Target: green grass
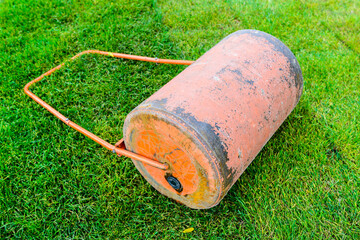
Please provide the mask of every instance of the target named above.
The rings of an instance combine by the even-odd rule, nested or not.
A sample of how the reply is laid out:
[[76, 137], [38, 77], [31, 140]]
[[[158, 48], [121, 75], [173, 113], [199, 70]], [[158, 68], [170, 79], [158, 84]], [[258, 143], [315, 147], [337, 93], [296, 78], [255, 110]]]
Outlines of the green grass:
[[[149, 238], [174, 239], [182, 238], [201, 239], [256, 238], [307, 239], [331, 238], [360, 239], [360, 106], [360, 1], [315, 0], [311, 1], [234, 1], [178, 1], [97, 1], [50, 1], [0, 0], [0, 220], [0, 238], [55, 238], [59, 239], [98, 238], [140, 239]], [[193, 210], [178, 204], [156, 192], [143, 178], [128, 159], [118, 157], [65, 125], [24, 94], [22, 88], [27, 82], [79, 52], [88, 49], [96, 49], [164, 58], [195, 60], [232, 31], [253, 28], [267, 32], [281, 39], [296, 55], [303, 70], [304, 82], [304, 93], [297, 107], [218, 206], [208, 210]], [[183, 66], [159, 65], [99, 56], [84, 56], [32, 88], [34, 92], [74, 121], [112, 143], [122, 138], [122, 124], [128, 112], [183, 70]], [[181, 232], [190, 227], [196, 229], [190, 233]]]

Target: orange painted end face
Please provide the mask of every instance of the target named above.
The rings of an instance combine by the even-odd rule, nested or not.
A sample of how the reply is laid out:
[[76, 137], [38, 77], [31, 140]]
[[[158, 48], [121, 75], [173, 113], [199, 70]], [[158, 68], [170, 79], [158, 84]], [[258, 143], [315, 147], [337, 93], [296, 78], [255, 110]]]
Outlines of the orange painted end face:
[[[136, 151], [140, 154], [155, 159], [162, 159], [162, 163], [166, 163], [170, 166], [171, 172], [167, 172], [164, 177], [164, 171], [145, 164], [144, 166], [145, 170], [154, 178], [154, 180], [164, 186], [168, 190], [184, 196], [194, 193], [197, 189], [199, 184], [199, 177], [196, 168], [184, 149], [178, 142], [184, 135], [180, 136], [176, 139], [171, 138], [165, 134], [159, 132], [154, 129], [147, 129], [141, 131], [134, 136], [135, 140]], [[166, 123], [161, 121], [155, 121], [152, 119], [149, 123], [155, 127], [153, 128], [158, 128], [162, 129], [167, 128]], [[174, 186], [173, 188], [170, 184]], [[174, 133], [173, 129], [172, 133]]]
[[141, 173], [155, 188], [165, 195], [193, 208], [208, 208], [217, 205], [232, 186], [295, 107], [302, 93], [303, 83], [300, 67], [295, 57], [283, 43], [271, 35], [255, 30], [245, 30], [233, 33], [224, 39], [135, 109], [127, 116], [124, 126], [124, 139], [126, 147], [132, 151], [169, 165], [169, 169], [165, 171], [155, 169], [138, 162], [134, 162]]
[[137, 161], [133, 161], [135, 165], [141, 173], [153, 187], [163, 194], [193, 208], [206, 208], [216, 202], [220, 196], [220, 182], [218, 170], [215, 165], [208, 161], [209, 156], [207, 156], [198, 140], [184, 124], [171, 116], [162, 113], [155, 110], [147, 111], [132, 111], [130, 120], [125, 123], [126, 132], [124, 133], [126, 145], [128, 149], [141, 155], [165, 163], [169, 166], [168, 170], [164, 171], [142, 163]]

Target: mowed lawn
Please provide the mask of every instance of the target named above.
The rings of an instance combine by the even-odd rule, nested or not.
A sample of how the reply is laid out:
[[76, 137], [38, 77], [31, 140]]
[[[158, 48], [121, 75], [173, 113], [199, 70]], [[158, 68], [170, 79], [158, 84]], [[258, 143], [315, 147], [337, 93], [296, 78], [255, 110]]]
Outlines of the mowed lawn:
[[[327, 0], [301, 1], [297, 0], [267, 1], [234, 0], [152, 1], [148, 0], [110, 1], [59, 1], [1, 0], [0, 8], [0, 238], [43, 239], [80, 239], [84, 238], [135, 239], [228, 239], [237, 238], [320, 239], [360, 239], [360, 233], [360, 25], [360, 0], [341, 1]], [[303, 71], [304, 91], [300, 103], [217, 207], [206, 210], [192, 210], [161, 195], [146, 182], [128, 158], [118, 157], [64, 124], [24, 94], [23, 87], [27, 82], [79, 52], [89, 49], [94, 49], [163, 58], [195, 60], [230, 33], [243, 29], [258, 29], [271, 34], [283, 41], [295, 54]], [[90, 55], [67, 64], [65, 68], [34, 86], [32, 90], [70, 119], [113, 144], [122, 138], [123, 120], [130, 111], [185, 68], [181, 66], [162, 65]], [[195, 230], [189, 233], [182, 232], [191, 227]]]

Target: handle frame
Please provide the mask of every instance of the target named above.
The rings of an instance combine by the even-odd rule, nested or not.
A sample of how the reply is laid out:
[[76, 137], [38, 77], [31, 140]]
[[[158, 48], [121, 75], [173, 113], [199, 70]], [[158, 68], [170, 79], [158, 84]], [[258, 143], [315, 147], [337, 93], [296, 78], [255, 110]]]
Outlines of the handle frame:
[[[66, 62], [65, 62], [53, 68], [26, 84], [24, 88], [24, 91], [27, 95], [38, 103], [63, 122], [74, 129], [98, 143], [107, 149], [115, 153], [119, 156], [125, 156], [137, 161], [147, 164], [162, 170], [166, 170], [170, 167], [166, 163], [162, 163], [156, 160], [145, 157], [133, 152], [127, 150], [124, 143], [123, 139], [122, 139], [114, 145], [113, 145], [90, 132], [70, 120], [33, 93], [29, 89], [30, 86], [39, 81], [45, 77], [50, 75], [64, 66]], [[81, 52], [71, 58], [69, 61], [75, 60], [77, 58], [85, 54], [97, 54], [120, 58], [158, 63], [171, 64], [186, 65], [190, 65], [195, 61], [180, 60], [164, 59], [152, 58], [148, 57], [125, 54], [119, 53], [108, 52], [96, 50], [88, 50]]]

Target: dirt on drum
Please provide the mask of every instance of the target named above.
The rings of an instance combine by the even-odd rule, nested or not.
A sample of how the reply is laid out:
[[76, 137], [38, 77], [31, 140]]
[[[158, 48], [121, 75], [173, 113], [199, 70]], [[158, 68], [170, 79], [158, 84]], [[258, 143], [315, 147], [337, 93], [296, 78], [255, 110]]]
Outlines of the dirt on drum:
[[217, 205], [298, 103], [302, 93], [303, 81], [300, 67], [294, 55], [281, 41], [266, 33], [254, 30], [242, 30], [229, 35], [163, 87], [137, 107], [127, 116], [124, 126], [124, 140], [126, 148], [143, 156], [154, 159], [169, 166], [166, 172], [135, 160], [135, 165], [150, 184], [163, 194], [192, 208], [203, 209]]

